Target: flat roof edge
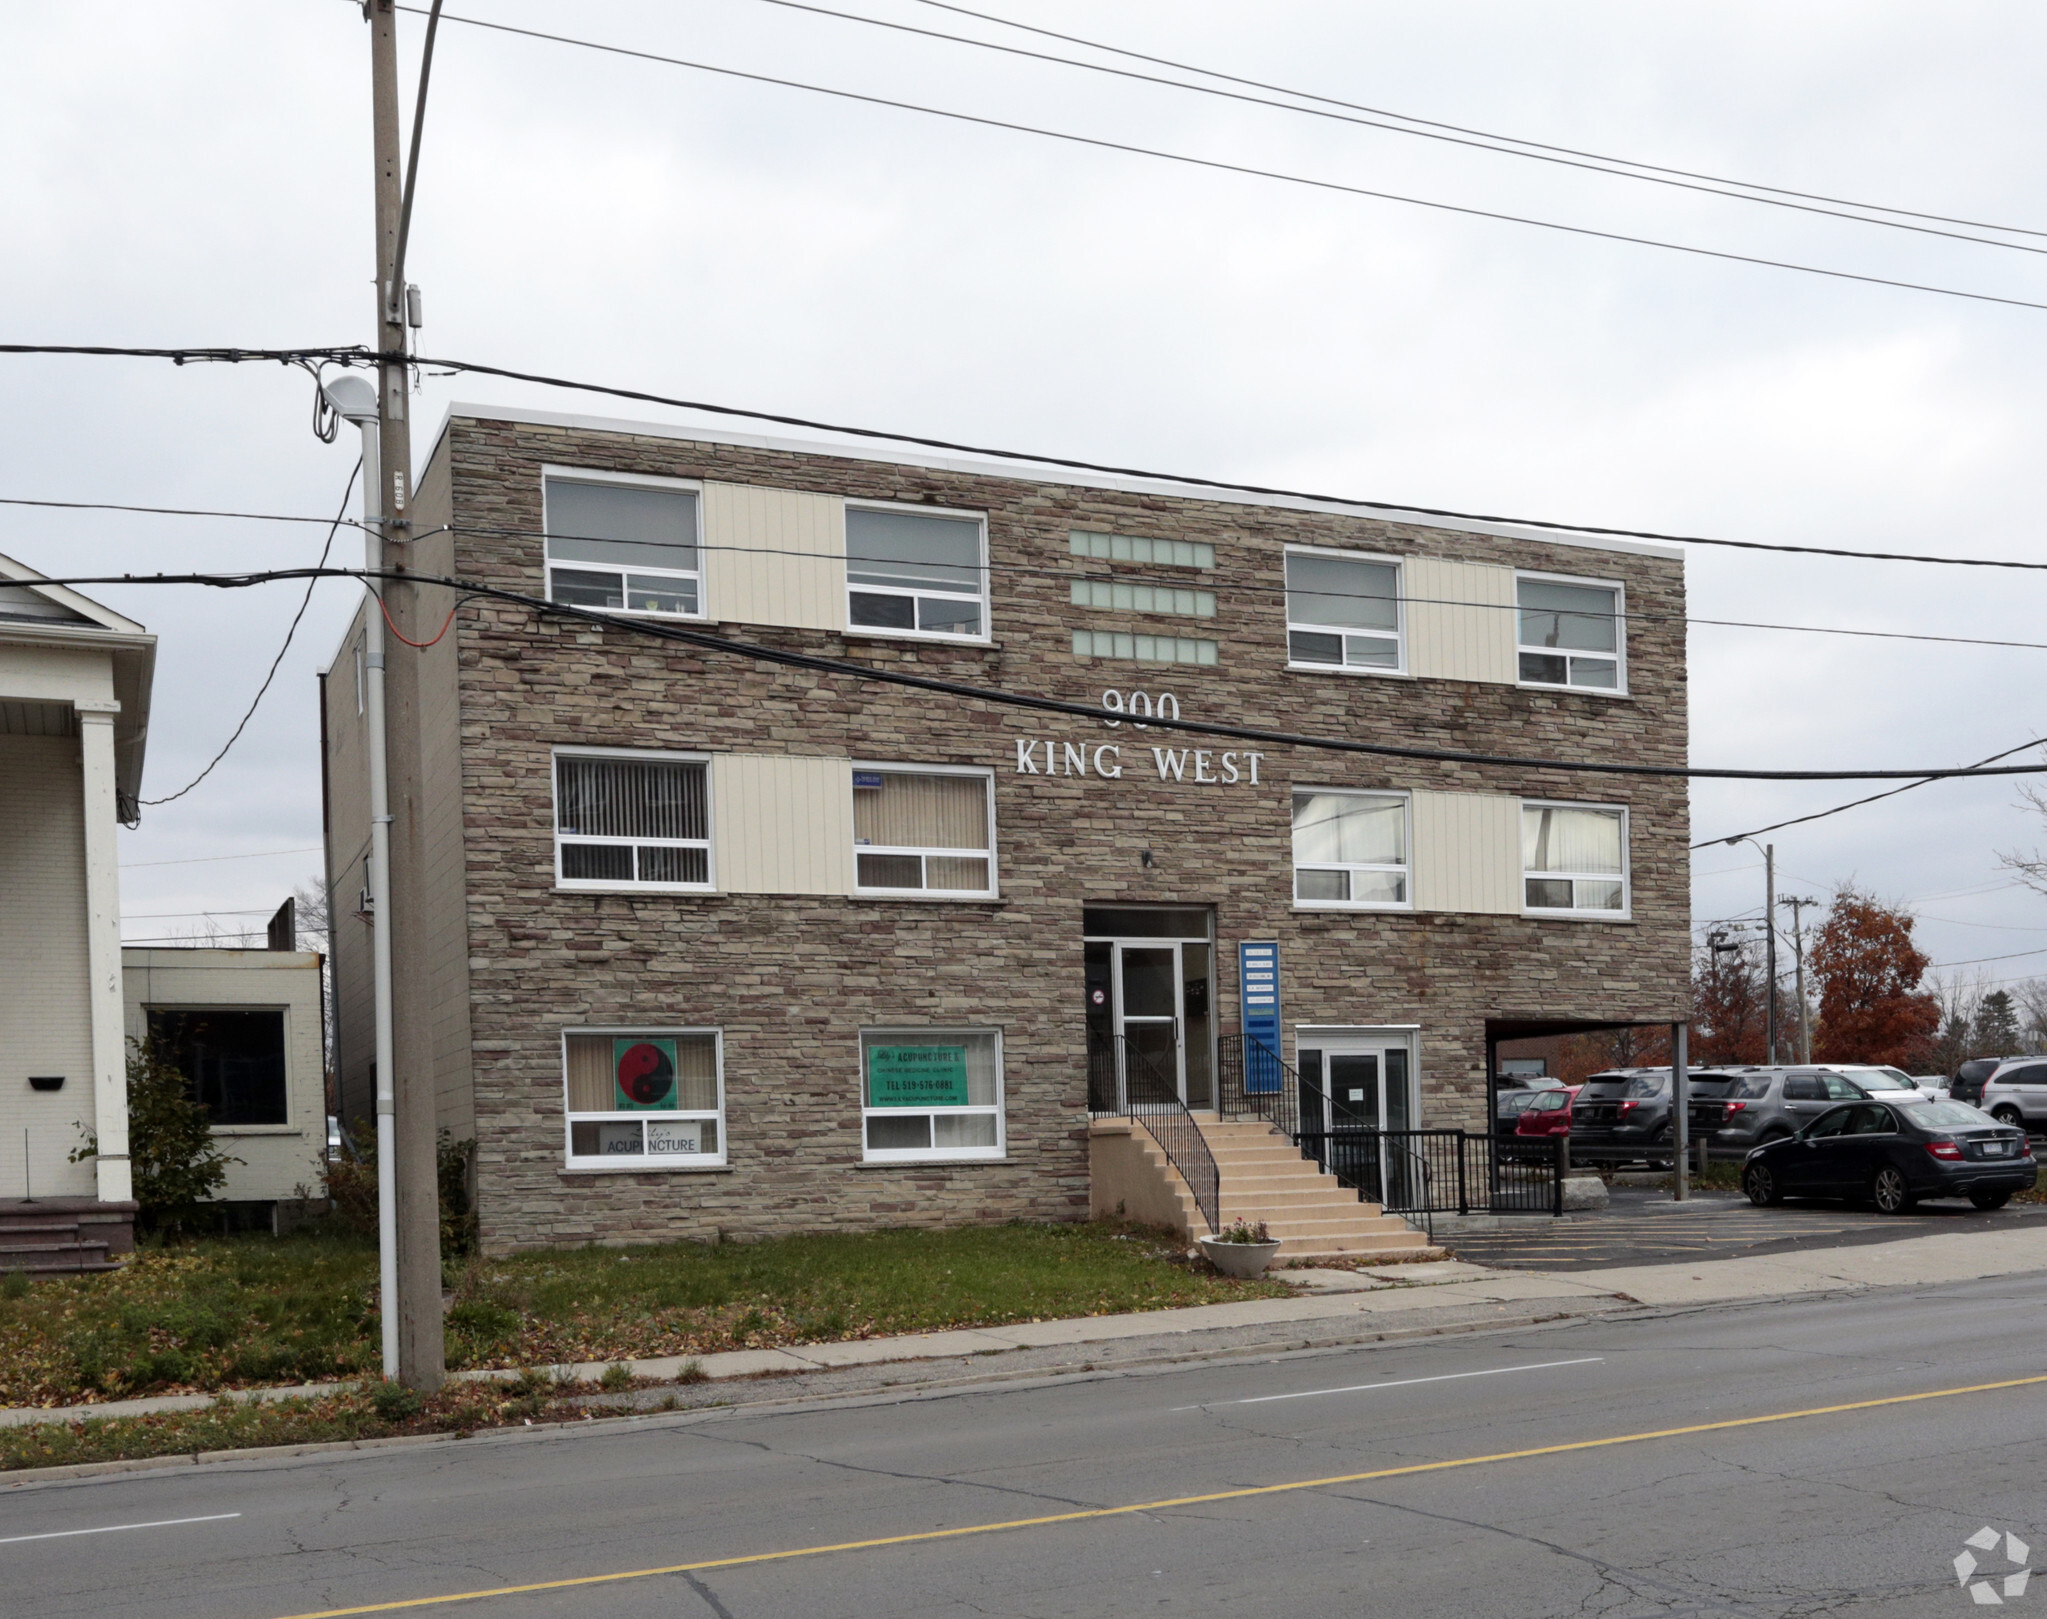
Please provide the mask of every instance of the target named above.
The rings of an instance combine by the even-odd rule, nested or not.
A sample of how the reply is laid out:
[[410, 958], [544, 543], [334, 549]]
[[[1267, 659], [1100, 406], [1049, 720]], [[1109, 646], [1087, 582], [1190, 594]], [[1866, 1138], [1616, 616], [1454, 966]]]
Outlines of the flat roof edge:
[[725, 429], [457, 401], [449, 403], [421, 468], [439, 453], [452, 421], [461, 418], [516, 423], [918, 466], [977, 475], [1172, 496], [1230, 504], [1333, 513], [1454, 533], [1474, 534], [1683, 561], [1687, 553], [1678, 546], [1638, 540], [1577, 534], [1534, 525], [1450, 519], [1421, 512], [1304, 496], [1257, 494], [1158, 477], [1088, 472], [1030, 460], [988, 460], [909, 447], [892, 451], [863, 443], [798, 439]]

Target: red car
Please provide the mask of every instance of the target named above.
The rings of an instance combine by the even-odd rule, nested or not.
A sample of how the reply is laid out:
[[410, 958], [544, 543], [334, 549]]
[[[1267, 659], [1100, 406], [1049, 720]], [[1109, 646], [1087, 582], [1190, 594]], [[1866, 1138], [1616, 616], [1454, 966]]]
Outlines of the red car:
[[1554, 1137], [1570, 1135], [1572, 1103], [1583, 1086], [1568, 1086], [1540, 1093], [1532, 1099], [1519, 1115], [1514, 1133], [1520, 1156], [1530, 1156], [1530, 1148], [1540, 1148], [1545, 1156]]

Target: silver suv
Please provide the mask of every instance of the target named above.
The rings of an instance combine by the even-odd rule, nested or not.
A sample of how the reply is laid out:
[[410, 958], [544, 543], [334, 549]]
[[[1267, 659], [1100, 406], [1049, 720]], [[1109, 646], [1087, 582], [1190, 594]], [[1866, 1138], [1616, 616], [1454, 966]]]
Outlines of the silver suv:
[[1985, 1082], [1979, 1107], [2003, 1124], [2021, 1127], [2031, 1132], [2047, 1129], [2047, 1059], [2030, 1057], [2007, 1061], [2000, 1065]]
[[1818, 1067], [1756, 1067], [1721, 1070], [1694, 1080], [1688, 1116], [1691, 1138], [1707, 1140], [1713, 1149], [1735, 1152], [1793, 1135], [1833, 1106], [1863, 1099], [1866, 1092], [1845, 1074]]

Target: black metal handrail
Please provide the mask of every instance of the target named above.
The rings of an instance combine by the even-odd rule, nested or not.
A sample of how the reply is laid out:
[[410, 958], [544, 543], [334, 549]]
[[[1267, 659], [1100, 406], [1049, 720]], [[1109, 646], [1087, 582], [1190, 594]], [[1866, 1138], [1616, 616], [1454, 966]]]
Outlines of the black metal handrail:
[[1433, 1214], [1561, 1214], [1565, 1156], [1560, 1146], [1549, 1142], [1527, 1157], [1503, 1153], [1490, 1135], [1459, 1130], [1387, 1130], [1341, 1126], [1331, 1130], [1303, 1132], [1299, 1138], [1303, 1152], [1366, 1200], [1380, 1203], [1386, 1212], [1425, 1219], [1433, 1236]]
[[1093, 1114], [1129, 1117], [1146, 1128], [1189, 1189], [1211, 1233], [1220, 1232], [1220, 1175], [1215, 1156], [1180, 1096], [1174, 1079], [1126, 1036], [1091, 1033], [1089, 1055], [1089, 1107]]
[[1247, 1033], [1220, 1037], [1217, 1083], [1218, 1111], [1225, 1119], [1262, 1118], [1291, 1140], [1299, 1141], [1301, 1130], [1301, 1093], [1305, 1089], [1313, 1093], [1321, 1104], [1323, 1120], [1328, 1119], [1328, 1098], [1319, 1083], [1307, 1081], [1276, 1050]]

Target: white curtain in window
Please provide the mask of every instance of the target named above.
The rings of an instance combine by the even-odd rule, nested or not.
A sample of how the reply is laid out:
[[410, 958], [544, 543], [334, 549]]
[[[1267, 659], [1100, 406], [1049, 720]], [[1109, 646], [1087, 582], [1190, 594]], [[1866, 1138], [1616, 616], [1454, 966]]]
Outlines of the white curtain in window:
[[[613, 1061], [617, 1035], [573, 1033], [567, 1036], [567, 1076], [568, 1108], [571, 1113], [608, 1113], [616, 1110]], [[685, 1110], [713, 1111], [717, 1108], [716, 1039], [711, 1033], [687, 1035], [650, 1035], [646, 1038], [674, 1039], [676, 1054], [678, 1108]]]
[[979, 776], [927, 775], [890, 772], [881, 774], [881, 787], [856, 787], [854, 794], [855, 837], [857, 843], [879, 847], [984, 851], [989, 848], [986, 779]]
[[1617, 810], [1554, 806], [1525, 806], [1523, 822], [1524, 870], [1531, 872], [1602, 873], [1620, 874], [1623, 869], [1622, 811]]
[[1343, 864], [1405, 865], [1405, 804], [1401, 799], [1328, 793], [1297, 793], [1294, 798], [1293, 841], [1294, 860], [1297, 865]]

